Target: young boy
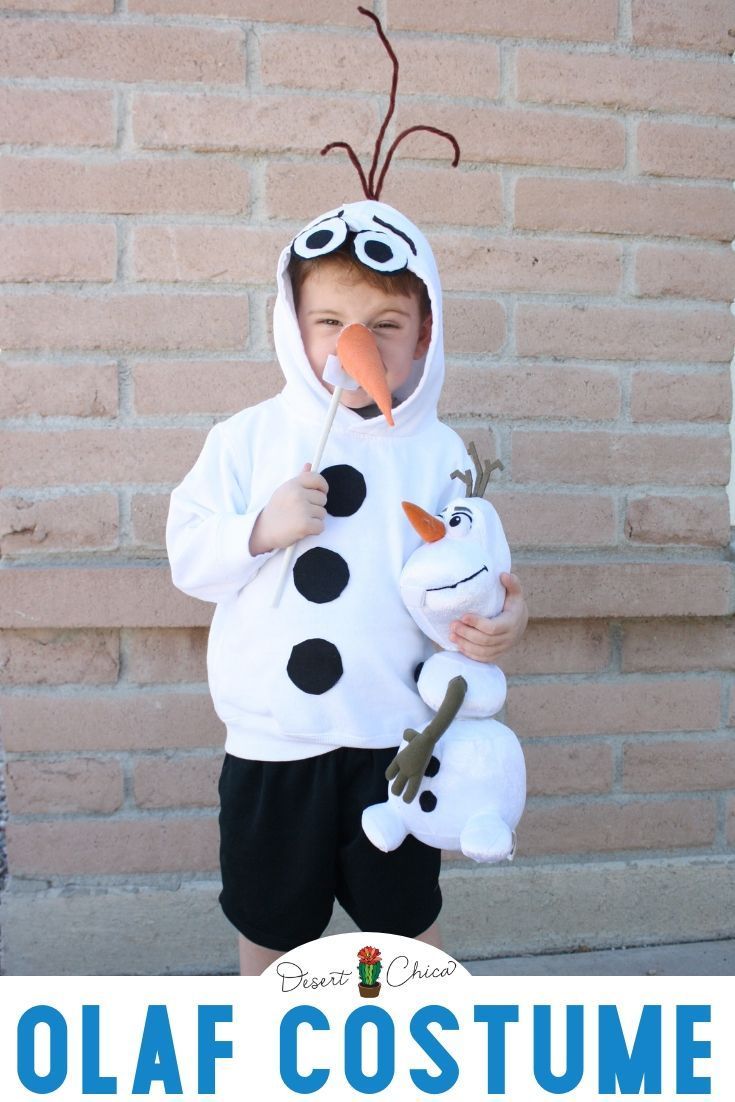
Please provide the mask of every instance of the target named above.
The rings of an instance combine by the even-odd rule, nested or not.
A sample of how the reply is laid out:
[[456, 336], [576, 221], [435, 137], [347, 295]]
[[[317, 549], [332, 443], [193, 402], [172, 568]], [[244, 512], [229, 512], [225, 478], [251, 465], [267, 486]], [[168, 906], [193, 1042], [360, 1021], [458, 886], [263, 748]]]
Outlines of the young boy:
[[[385, 772], [407, 727], [424, 727], [430, 716], [415, 688], [415, 669], [432, 651], [401, 603], [397, 581], [404, 563], [419, 541], [400, 508], [409, 499], [436, 513], [461, 490], [452, 474], [472, 466], [461, 438], [438, 420], [436, 410], [444, 374], [441, 290], [433, 256], [421, 232], [397, 211], [381, 203], [365, 200], [331, 212], [307, 226], [280, 255], [273, 338], [287, 385], [276, 397], [239, 413], [211, 429], [196, 465], [172, 494], [166, 537], [174, 584], [185, 592], [217, 604], [209, 636], [208, 676], [215, 709], [227, 727], [226, 754], [220, 781], [221, 906], [240, 933], [241, 974], [258, 974], [283, 952], [322, 935], [336, 897], [361, 929], [398, 933], [438, 944], [440, 852], [410, 837], [392, 854], [376, 850], [361, 831], [361, 810], [386, 796]], [[321, 376], [343, 328], [357, 321], [373, 332], [393, 399], [393, 427], [363, 390], [344, 390], [319, 472], [306, 463], [319, 437], [331, 395]], [[490, 662], [521, 636], [528, 616], [517, 579], [507, 574], [508, 601], [496, 621], [467, 616], [455, 628], [455, 640], [465, 655]], [[280, 603], [273, 608], [284, 548], [296, 543], [293, 567]]]

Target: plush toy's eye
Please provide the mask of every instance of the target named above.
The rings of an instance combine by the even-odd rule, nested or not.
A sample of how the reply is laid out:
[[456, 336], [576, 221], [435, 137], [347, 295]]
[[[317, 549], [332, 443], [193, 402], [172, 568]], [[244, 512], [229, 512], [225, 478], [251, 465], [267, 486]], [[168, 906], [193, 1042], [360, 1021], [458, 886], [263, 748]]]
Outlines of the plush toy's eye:
[[301, 258], [308, 259], [329, 253], [337, 249], [345, 241], [348, 231], [346, 223], [340, 218], [334, 217], [319, 223], [302, 232], [293, 242], [292, 249]]
[[447, 521], [447, 535], [455, 538], [467, 536], [472, 527], [472, 518], [470, 512], [464, 509], [456, 509]]
[[408, 256], [405, 246], [395, 238], [381, 232], [372, 230], [359, 232], [355, 237], [353, 246], [356, 257], [365, 265], [375, 270], [385, 272], [393, 272], [406, 268], [408, 261]]

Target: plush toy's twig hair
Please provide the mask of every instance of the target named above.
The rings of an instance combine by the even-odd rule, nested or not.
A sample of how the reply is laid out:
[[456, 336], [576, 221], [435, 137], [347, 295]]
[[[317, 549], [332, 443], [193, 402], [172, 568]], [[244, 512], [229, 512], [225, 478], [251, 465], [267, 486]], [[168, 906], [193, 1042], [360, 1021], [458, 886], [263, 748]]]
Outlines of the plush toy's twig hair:
[[468, 449], [476, 470], [474, 478], [470, 470], [461, 471], [457, 470], [453, 471], [450, 477], [460, 479], [465, 485], [468, 497], [484, 497], [493, 470], [497, 469], [501, 470], [505, 468], [500, 460], [486, 460], [484, 466], [480, 459], [475, 443], [470, 441]]
[[392, 143], [376, 182], [375, 178], [378, 168], [384, 137], [391, 119], [394, 114], [398, 82], [399, 62], [377, 16], [366, 8], [359, 6], [358, 11], [373, 21], [381, 41], [392, 62], [393, 70], [388, 110], [385, 116], [375, 143], [371, 166], [367, 177], [353, 148], [345, 141], [334, 141], [320, 150], [322, 157], [337, 147], [345, 149], [353, 165], [356, 169], [366, 198], [379, 200], [387, 172], [395, 151], [402, 140], [412, 133], [419, 131], [434, 133], [446, 139], [452, 144], [454, 151], [452, 167], [456, 167], [460, 158], [460, 149], [456, 138], [450, 133], [428, 125], [419, 124], [402, 131]]

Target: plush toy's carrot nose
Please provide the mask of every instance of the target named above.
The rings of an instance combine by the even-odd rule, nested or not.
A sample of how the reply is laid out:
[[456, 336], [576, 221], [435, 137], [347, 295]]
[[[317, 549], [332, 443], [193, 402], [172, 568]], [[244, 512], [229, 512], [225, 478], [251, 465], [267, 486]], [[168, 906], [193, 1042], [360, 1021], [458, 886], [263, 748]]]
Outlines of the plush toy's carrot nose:
[[357, 322], [344, 327], [337, 340], [337, 354], [346, 372], [355, 379], [376, 403], [390, 426], [394, 425], [391, 396], [386, 380], [385, 369], [373, 335], [367, 327]]
[[425, 542], [436, 542], [444, 537], [446, 533], [446, 527], [443, 521], [437, 517], [429, 514], [417, 505], [405, 501], [401, 503], [408, 519], [414, 529]]

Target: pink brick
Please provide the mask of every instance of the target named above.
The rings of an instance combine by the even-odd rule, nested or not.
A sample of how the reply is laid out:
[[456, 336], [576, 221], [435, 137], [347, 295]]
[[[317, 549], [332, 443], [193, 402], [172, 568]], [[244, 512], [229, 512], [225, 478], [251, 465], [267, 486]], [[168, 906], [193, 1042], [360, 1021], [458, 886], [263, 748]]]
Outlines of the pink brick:
[[632, 743], [625, 746], [623, 760], [623, 783], [626, 790], [631, 792], [694, 791], [735, 787], [735, 743], [731, 740], [720, 739], [700, 741], [681, 742], [677, 741]]
[[729, 242], [735, 234], [735, 198], [731, 188], [716, 186], [706, 188], [649, 182], [636, 183], [588, 179], [522, 177], [515, 184], [515, 223], [519, 228], [542, 230], [706, 238]]
[[[502, 182], [500, 174], [484, 166], [473, 166], [471, 172], [462, 164], [448, 172], [446, 166], [413, 168], [394, 161], [386, 178], [381, 199], [401, 210], [409, 211], [419, 225], [435, 223], [490, 227], [500, 225], [503, 217]], [[279, 162], [271, 160], [266, 167], [266, 207], [268, 216], [306, 221], [314, 217], [314, 195], [319, 194], [323, 210], [337, 207], [347, 199], [354, 200], [362, 198], [354, 169], [347, 161], [340, 161], [335, 153], [314, 163]]]
[[0, 362], [0, 417], [14, 418], [33, 416], [116, 417], [118, 410], [118, 387], [117, 364], [112, 362], [49, 363], [6, 359]]
[[731, 385], [728, 371], [676, 373], [645, 369], [632, 373], [631, 416], [633, 421], [645, 422], [662, 421], [724, 422], [729, 422], [732, 405]]
[[132, 428], [120, 429], [82, 429], [70, 431], [17, 431], [0, 434], [0, 482], [18, 486], [26, 485], [33, 486], [105, 482], [120, 483], [162, 482], [179, 480], [196, 457], [196, 446], [201, 440], [201, 433], [194, 430], [167, 428], [136, 429]]
[[445, 297], [443, 305], [445, 346], [449, 354], [481, 354], [486, 355], [498, 352], [504, 344], [506, 335], [506, 317], [504, 307], [499, 303], [489, 300]]
[[612, 546], [617, 543], [616, 509], [613, 496], [597, 493], [591, 494], [537, 493], [496, 490], [491, 490], [489, 496], [500, 514], [507, 537], [513, 549], [571, 547], [576, 549]]
[[43, 752], [184, 749], [219, 747], [224, 743], [224, 727], [216, 717], [208, 693], [157, 693], [136, 691], [68, 697], [43, 695], [7, 696], [3, 707], [5, 748], [9, 752]]
[[0, 555], [9, 559], [17, 555], [30, 552], [43, 553], [67, 550], [111, 549], [118, 546], [118, 500], [114, 494], [86, 494], [82, 495], [65, 495], [49, 499], [34, 499], [30, 497], [0, 498]]
[[128, 0], [127, 7], [129, 12], [150, 15], [199, 15], [211, 19], [230, 19], [298, 23], [311, 23], [327, 26], [334, 24], [367, 26], [367, 20], [357, 12], [356, 6], [344, 4], [344, 0], [312, 0], [307, 7], [299, 0], [268, 0], [267, 5], [260, 0]]
[[519, 829], [519, 856], [530, 857], [556, 853], [563, 854], [647, 850], [670, 850], [674, 848], [699, 848], [711, 846], [715, 839], [716, 809], [712, 800], [679, 798], [659, 801], [633, 801], [620, 804], [599, 801], [576, 804], [567, 802], [560, 807], [527, 809]]
[[247, 212], [249, 199], [249, 178], [247, 169], [222, 157], [180, 160], [168, 158], [119, 160], [89, 163], [60, 158], [20, 157], [5, 156], [0, 167], [0, 187], [5, 212], [64, 212], [126, 214], [195, 213], [243, 214]]
[[[622, 168], [625, 162], [625, 136], [622, 123], [612, 119], [557, 114], [528, 108], [509, 108], [449, 105], [439, 101], [431, 103], [431, 125], [459, 136], [464, 161], [606, 169]], [[449, 146], [443, 139], [431, 134], [412, 134], [398, 150], [403, 157], [443, 158]], [[419, 106], [406, 102], [397, 108], [397, 128], [401, 129], [425, 123], [427, 116], [427, 104]]]
[[434, 235], [432, 243], [445, 290], [479, 291], [562, 292], [616, 293], [621, 285], [621, 247], [616, 244], [581, 243], [518, 238], [480, 237], [475, 233], [460, 235]]
[[347, 116], [344, 99], [331, 101], [322, 97], [303, 97], [292, 94], [252, 95], [247, 98], [210, 94], [153, 94], [139, 93], [134, 96], [132, 111], [135, 143], [142, 148], [153, 149], [191, 148], [200, 151], [288, 152], [299, 151], [316, 152], [331, 140], [346, 140], [359, 152], [371, 151], [379, 125], [375, 104], [351, 99]]
[[637, 129], [637, 146], [638, 162], [641, 173], [659, 176], [697, 177], [732, 180], [735, 161], [735, 131], [731, 125], [719, 125], [697, 126], [688, 124], [641, 121]]
[[90, 758], [76, 757], [57, 762], [41, 759], [9, 762], [7, 769], [7, 786], [8, 808], [12, 815], [66, 812], [111, 813], [120, 808], [123, 801], [123, 774], [119, 763]]
[[113, 147], [116, 141], [116, 110], [114, 93], [107, 91], [82, 91], [40, 90], [21, 87], [2, 87], [0, 91], [0, 141], [9, 144], [36, 145], [62, 145], [72, 147]]
[[145, 226], [136, 228], [131, 234], [132, 271], [133, 279], [145, 281], [266, 284], [272, 286], [279, 256], [289, 238], [282, 229], [263, 229], [239, 226], [186, 226]]
[[28, 11], [43, 11], [100, 14], [113, 14], [115, 0], [4, 0], [3, 8], [7, 10], [27, 12]]
[[216, 349], [240, 351], [247, 337], [248, 313], [247, 295], [182, 294], [108, 294], [103, 297], [91, 297], [72, 292], [54, 294], [39, 292], [0, 297], [0, 327], [4, 332], [4, 346], [11, 349], [34, 350], [69, 350], [95, 351], [116, 349], [122, 351], [180, 349], [205, 350]]
[[572, 432], [514, 429], [512, 437], [512, 459], [511, 472], [514, 482], [569, 483], [611, 485], [629, 485], [656, 482], [666, 485], [726, 485], [729, 479], [729, 442], [726, 436], [675, 435], [648, 430], [644, 433], [623, 433], [577, 430]]
[[516, 312], [518, 353], [522, 356], [531, 356], [660, 361], [730, 362], [735, 337], [735, 321], [726, 309], [700, 308], [696, 312], [648, 307], [567, 305], [555, 306], [520, 304]]
[[284, 378], [280, 368], [271, 361], [219, 360], [148, 361], [133, 364], [133, 376], [136, 411], [140, 414], [172, 414], [205, 413], [230, 415], [238, 410], [272, 397], [283, 388]]
[[690, 561], [684, 564], [637, 561], [632, 563], [583, 563], [523, 565], [520, 575], [532, 619], [597, 617], [604, 618], [711, 616], [730, 616], [733, 610], [732, 565], [725, 562], [712, 564]]
[[[390, 64], [370, 23], [366, 22], [367, 33], [359, 36], [331, 34], [327, 38], [323, 30], [260, 33], [261, 78], [264, 84], [295, 88], [326, 89], [385, 93], [390, 87], [391, 71]], [[475, 41], [394, 36], [391, 43], [400, 60], [400, 86], [402, 96], [424, 93], [490, 99], [496, 99], [500, 91], [499, 46], [479, 39]], [[329, 61], [325, 65], [325, 46], [327, 42]]]
[[724, 489], [719, 495], [677, 496], [666, 497], [651, 494], [629, 501], [625, 517], [625, 537], [634, 543], [699, 545], [704, 546], [727, 547], [730, 540], [729, 502]]
[[535, 674], [594, 673], [603, 671], [610, 665], [611, 645], [607, 624], [599, 620], [549, 622], [531, 621], [519, 643], [500, 657], [499, 664], [508, 676]]
[[695, 49], [701, 51], [713, 52], [717, 51], [732, 52], [732, 38], [729, 31], [732, 26], [732, 8], [730, 0], [701, 0], [695, 5], [689, 0], [632, 0], [632, 23], [634, 43], [669, 48]]
[[217, 821], [213, 816], [180, 818], [149, 816], [128, 819], [117, 816], [106, 819], [61, 820], [52, 822], [12, 823], [8, 831], [8, 858], [12, 873], [17, 876], [58, 876], [176, 872], [209, 872], [217, 869]]
[[141, 684], [188, 682], [207, 683], [206, 654], [208, 632], [202, 628], [190, 629], [142, 629], [128, 632], [126, 636], [126, 673], [129, 681]]
[[525, 742], [524, 753], [526, 763], [528, 796], [558, 796], [588, 793], [604, 793], [610, 791], [613, 778], [613, 764], [612, 749], [609, 745], [579, 746], [547, 745]]
[[59, 631], [50, 629], [19, 631], [4, 631], [0, 637], [0, 670], [3, 683], [7, 685], [35, 684], [39, 685], [86, 684], [115, 684], [119, 671], [119, 637], [116, 631]]
[[170, 495], [166, 494], [147, 494], [139, 493], [133, 495], [131, 501], [131, 514], [133, 541], [134, 545], [165, 550], [165, 531]]
[[639, 247], [636, 253], [635, 262], [636, 287], [639, 295], [651, 297], [679, 297], [730, 302], [735, 296], [735, 251], [728, 247], [709, 249], [683, 248], [679, 249], [664, 246], [648, 245]]
[[67, 78], [128, 82], [159, 81], [205, 82], [210, 84], [243, 82], [245, 73], [244, 43], [242, 32], [236, 29], [217, 30], [149, 24], [123, 24], [118, 21], [103, 23], [75, 21], [66, 19], [22, 20], [4, 20], [2, 44], [0, 48], [0, 74], [11, 77]]
[[621, 669], [625, 672], [674, 672], [696, 670], [707, 672], [718, 669], [735, 671], [735, 621], [730, 616], [711, 620], [688, 620], [684, 621], [658, 620], [624, 623], [622, 627]]
[[520, 49], [517, 56], [517, 96], [519, 100], [556, 104], [587, 105], [618, 109], [722, 115], [729, 116], [735, 92], [735, 71], [727, 61], [695, 62], [572, 52], [565, 53], [558, 50]]
[[720, 681], [713, 677], [693, 678], [676, 680], [628, 678], [607, 681], [589, 682], [524, 683], [513, 686], [508, 697], [508, 725], [528, 737], [536, 735], [590, 735], [678, 731], [705, 731], [720, 728]]
[[[188, 627], [209, 625], [214, 605], [185, 596], [173, 586], [168, 566], [149, 566], [137, 564], [132, 566], [106, 566], [102, 569], [83, 565], [68, 567], [16, 567], [0, 571], [0, 627], [21, 628], [57, 627], [61, 628]], [[186, 467], [197, 457], [195, 452]]]
[[222, 765], [222, 754], [213, 757], [174, 756], [170, 758], [146, 757], [136, 764], [134, 774], [134, 794], [137, 805], [142, 808], [163, 808], [188, 807], [209, 808], [218, 806], [217, 784]]
[[427, 4], [421, 0], [402, 0], [391, 17], [390, 26], [405, 29], [506, 37], [564, 39], [575, 41], [611, 41], [615, 38], [618, 22], [618, 8], [615, 0], [599, 0], [593, 6], [581, 0], [562, 0], [551, 6], [543, 0], [519, 0], [511, 5], [499, 0], [456, 0], [451, 4]]
[[589, 420], [616, 419], [620, 411], [620, 381], [617, 373], [604, 369], [576, 367], [540, 367], [533, 365], [520, 364], [512, 366], [474, 368], [457, 365], [449, 367], [440, 405], [442, 415], [486, 415], [491, 417], [584, 419]]
[[6, 225], [0, 227], [0, 282], [66, 281], [77, 282], [109, 282], [115, 280], [117, 265], [117, 234], [114, 225]]

